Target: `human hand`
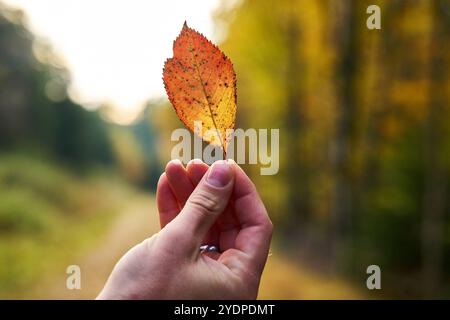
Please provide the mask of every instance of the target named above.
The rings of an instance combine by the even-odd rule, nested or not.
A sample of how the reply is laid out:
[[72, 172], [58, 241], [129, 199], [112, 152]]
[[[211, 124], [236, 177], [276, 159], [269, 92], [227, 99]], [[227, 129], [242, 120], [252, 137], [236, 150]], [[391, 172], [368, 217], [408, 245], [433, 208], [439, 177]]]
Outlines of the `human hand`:
[[[233, 161], [218, 161], [210, 167], [199, 160], [191, 161], [185, 169], [180, 161], [175, 160], [168, 163], [165, 172], [160, 178], [157, 189], [157, 202], [161, 227], [160, 232], [138, 244], [125, 254], [116, 265], [98, 299], [256, 299], [260, 280], [268, 254], [273, 227], [265, 208], [253, 184], [242, 169]], [[221, 252], [201, 252], [199, 249], [202, 244], [215, 245]]]

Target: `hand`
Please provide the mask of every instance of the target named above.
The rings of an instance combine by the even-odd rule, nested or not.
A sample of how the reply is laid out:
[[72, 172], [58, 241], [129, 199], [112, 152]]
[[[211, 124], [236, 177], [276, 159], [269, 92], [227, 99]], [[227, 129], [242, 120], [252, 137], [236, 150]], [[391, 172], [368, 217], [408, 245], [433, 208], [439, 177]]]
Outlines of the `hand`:
[[[123, 256], [115, 267], [98, 299], [256, 299], [260, 280], [268, 254], [272, 231], [272, 225], [265, 208], [253, 184], [241, 168], [233, 161], [219, 161], [209, 167], [199, 160], [190, 161], [185, 170], [180, 161], [175, 160], [168, 163], [165, 172], [160, 178], [157, 189], [157, 200], [161, 229], [158, 233], [134, 247]], [[218, 247], [220, 252], [200, 252], [199, 247], [204, 244], [214, 245]]]

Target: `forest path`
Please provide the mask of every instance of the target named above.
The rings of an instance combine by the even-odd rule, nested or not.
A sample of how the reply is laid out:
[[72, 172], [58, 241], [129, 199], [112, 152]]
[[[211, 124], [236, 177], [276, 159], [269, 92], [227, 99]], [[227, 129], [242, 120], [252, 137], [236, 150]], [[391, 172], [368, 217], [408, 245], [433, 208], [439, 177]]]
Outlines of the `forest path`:
[[[66, 279], [69, 275], [63, 273], [55, 277], [44, 279], [37, 284], [34, 290], [30, 292], [31, 298], [46, 299], [93, 299], [100, 291], [113, 267], [118, 260], [128, 249], [159, 230], [159, 225], [154, 197], [150, 195], [142, 195], [129, 200], [130, 204], [118, 215], [99, 239], [97, 243], [71, 261], [67, 261], [67, 265], [74, 264], [80, 266], [81, 272], [81, 290], [67, 290], [66, 285]], [[259, 299], [338, 299], [359, 298], [363, 297], [360, 292], [342, 280], [330, 278], [315, 272], [308, 271], [284, 256], [277, 254], [275, 249], [275, 253], [269, 257], [263, 276], [259, 295]]]

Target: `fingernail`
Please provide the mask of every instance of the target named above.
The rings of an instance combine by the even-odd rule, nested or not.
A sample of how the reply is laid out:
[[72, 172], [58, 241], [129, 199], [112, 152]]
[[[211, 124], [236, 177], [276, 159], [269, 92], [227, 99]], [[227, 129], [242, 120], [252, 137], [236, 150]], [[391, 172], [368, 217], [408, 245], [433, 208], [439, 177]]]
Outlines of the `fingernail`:
[[204, 162], [200, 159], [196, 158], [191, 160], [188, 162], [188, 165], [195, 164], [201, 164]]
[[231, 165], [236, 164], [235, 160], [231, 158], [229, 158], [225, 161], [229, 162], [227, 163]]
[[211, 166], [211, 167], [207, 176], [207, 177], [206, 181], [211, 185], [215, 186], [216, 187], [223, 187], [227, 185], [230, 181], [232, 177], [231, 167], [230, 166], [226, 161], [221, 160], [216, 162]]
[[171, 160], [167, 163], [169, 164], [182, 165], [182, 163], [180, 159], [176, 158]]

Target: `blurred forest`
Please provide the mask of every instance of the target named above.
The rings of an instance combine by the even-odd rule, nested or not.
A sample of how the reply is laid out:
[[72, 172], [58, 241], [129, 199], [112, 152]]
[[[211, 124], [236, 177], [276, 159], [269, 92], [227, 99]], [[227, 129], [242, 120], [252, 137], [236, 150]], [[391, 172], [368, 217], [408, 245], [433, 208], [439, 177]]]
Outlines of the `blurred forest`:
[[[367, 265], [377, 264], [382, 269], [382, 291], [369, 293], [376, 298], [450, 298], [450, 0], [265, 0], [242, 0], [232, 7], [224, 0], [215, 15], [216, 27], [226, 35], [219, 47], [233, 60], [238, 80], [237, 128], [280, 128], [280, 172], [273, 176], [260, 176], [258, 165], [243, 166], [257, 185], [276, 227], [273, 252], [324, 274], [341, 277], [365, 290]], [[0, 296], [11, 297], [10, 290], [24, 290], [47, 265], [38, 258], [38, 253], [60, 255], [63, 249], [57, 245], [65, 232], [89, 246], [89, 240], [101, 227], [120, 206], [119, 201], [144, 190], [152, 190], [174, 144], [170, 139], [171, 131], [182, 126], [166, 99], [150, 101], [138, 120], [126, 127], [105, 121], [102, 115], [105, 107], [89, 111], [70, 100], [67, 93], [71, 75], [47, 42], [32, 35], [24, 26], [22, 12], [8, 8], [0, 3]], [[382, 30], [368, 30], [366, 8], [373, 3], [381, 7]], [[10, 278], [20, 274], [23, 284], [18, 284]]]
[[[394, 295], [439, 296], [445, 291], [449, 295], [450, 231], [449, 217], [450, 119], [450, 2], [441, 0], [331, 1], [283, 1], [246, 1], [235, 11], [220, 14], [218, 18], [224, 23], [230, 22], [227, 39], [221, 46], [234, 62], [238, 76], [239, 127], [280, 127], [281, 173], [273, 177], [253, 175], [275, 220], [284, 227], [278, 227], [280, 242], [305, 262], [311, 261], [320, 267], [358, 278], [369, 264], [380, 265], [383, 276], [383, 289]], [[367, 17], [366, 8], [372, 4], [380, 5], [382, 15], [382, 30], [368, 30], [365, 26]]]
[[123, 199], [133, 199], [133, 186], [150, 189], [155, 187], [161, 167], [148, 168], [154, 156], [152, 129], [143, 121], [125, 128], [105, 121], [99, 111], [89, 111], [69, 99], [67, 89], [70, 83], [70, 74], [59, 57], [55, 55], [50, 45], [45, 39], [37, 38], [24, 27], [26, 18], [21, 11], [11, 9], [0, 3], [0, 262], [0, 297], [21, 297], [41, 275], [65, 267], [63, 262], [81, 250], [89, 248], [101, 232], [124, 206]]

